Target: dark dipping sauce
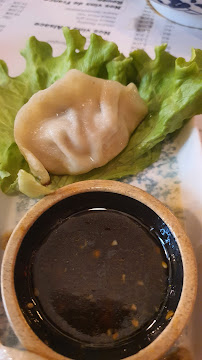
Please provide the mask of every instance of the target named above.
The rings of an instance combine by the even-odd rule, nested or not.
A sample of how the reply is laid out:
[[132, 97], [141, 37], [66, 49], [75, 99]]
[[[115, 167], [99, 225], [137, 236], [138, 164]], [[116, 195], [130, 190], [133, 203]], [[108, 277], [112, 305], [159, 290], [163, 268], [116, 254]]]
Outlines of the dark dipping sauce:
[[[29, 231], [24, 239], [16, 261], [15, 282], [16, 291], [21, 308], [26, 319], [40, 338], [56, 351], [66, 356], [76, 359], [120, 359], [136, 353], [150, 343], [165, 327], [169, 321], [166, 317], [168, 310], [174, 313], [181, 294], [183, 270], [178, 247], [168, 228], [154, 212], [141, 203], [125, 196], [111, 193], [98, 193], [79, 194], [66, 199], [55, 205], [39, 218]], [[169, 252], [174, 243], [176, 247], [174, 254], [174, 265], [170, 263], [171, 258]], [[176, 286], [171, 284], [173, 276], [180, 286], [176, 292]], [[25, 242], [27, 235], [30, 239]], [[91, 205], [87, 209], [85, 204]], [[30, 246], [28, 250], [28, 241]]]
[[166, 264], [165, 255], [161, 253], [160, 248], [151, 233], [131, 217], [120, 212], [109, 210], [92, 210], [83, 212], [70, 217], [52, 231], [47, 237], [32, 259], [33, 286], [38, 292], [38, 299], [44, 312], [53, 322], [61, 330], [81, 341], [99, 343], [111, 342], [119, 338], [127, 337], [151, 319], [154, 313], [158, 311], [165, 297], [167, 289], [168, 271], [162, 267], [162, 260]]

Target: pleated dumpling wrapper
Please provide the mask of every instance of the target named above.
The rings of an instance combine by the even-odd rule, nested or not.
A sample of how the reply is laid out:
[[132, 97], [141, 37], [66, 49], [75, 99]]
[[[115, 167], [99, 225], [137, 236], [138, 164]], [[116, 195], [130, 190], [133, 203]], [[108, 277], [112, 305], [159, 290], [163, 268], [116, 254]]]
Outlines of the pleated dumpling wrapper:
[[121, 152], [126, 146], [132, 133], [147, 113], [147, 106], [141, 98], [136, 87], [133, 83], [125, 86], [115, 81], [96, 78], [85, 74], [77, 70], [73, 69], [67, 72], [65, 76], [46, 89], [40, 91], [33, 95], [27, 103], [21, 108], [16, 117], [14, 125], [14, 136], [19, 149], [26, 159], [34, 176], [38, 177], [42, 184], [47, 184], [50, 180], [49, 173], [61, 175], [86, 173], [95, 168], [103, 166]]

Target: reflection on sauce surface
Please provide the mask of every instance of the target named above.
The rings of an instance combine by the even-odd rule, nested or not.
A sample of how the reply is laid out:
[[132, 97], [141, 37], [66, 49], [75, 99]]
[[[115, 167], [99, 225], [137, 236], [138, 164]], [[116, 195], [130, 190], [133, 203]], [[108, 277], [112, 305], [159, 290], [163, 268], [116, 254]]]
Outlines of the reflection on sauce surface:
[[167, 292], [168, 269], [161, 264], [167, 262], [165, 255], [161, 251], [159, 242], [151, 233], [133, 218], [120, 212], [112, 210], [92, 210], [81, 212], [68, 218], [54, 228], [46, 238], [43, 243], [32, 257], [32, 273], [35, 298], [40, 305], [43, 314], [61, 331], [78, 340], [98, 344], [102, 344], [125, 338], [131, 335], [151, 320], [162, 304]]

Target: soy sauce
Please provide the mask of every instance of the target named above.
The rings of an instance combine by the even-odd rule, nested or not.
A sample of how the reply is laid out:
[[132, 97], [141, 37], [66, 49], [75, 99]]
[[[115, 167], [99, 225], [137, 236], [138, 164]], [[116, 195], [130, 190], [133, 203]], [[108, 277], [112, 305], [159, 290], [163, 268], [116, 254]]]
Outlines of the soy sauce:
[[124, 195], [102, 191], [90, 191], [67, 197], [49, 208], [36, 220], [27, 232], [20, 246], [16, 259], [14, 277], [14, 282], [17, 299], [23, 315], [32, 330], [49, 348], [68, 358], [79, 360], [119, 360], [135, 354], [153, 342], [169, 324], [171, 318], [168, 314], [174, 314], [180, 299], [183, 283], [183, 269], [181, 256], [178, 245], [167, 224], [151, 209], [139, 201]]
[[157, 240], [148, 229], [132, 217], [121, 212], [108, 209], [92, 209], [78, 213], [69, 217], [51, 231], [32, 258], [32, 268], [33, 288], [37, 294], [36, 301], [40, 304], [43, 314], [62, 332], [80, 341], [101, 344], [113, 342], [128, 337], [147, 323], [159, 309], [166, 295], [168, 274], [166, 262], [165, 255], [160, 248]]

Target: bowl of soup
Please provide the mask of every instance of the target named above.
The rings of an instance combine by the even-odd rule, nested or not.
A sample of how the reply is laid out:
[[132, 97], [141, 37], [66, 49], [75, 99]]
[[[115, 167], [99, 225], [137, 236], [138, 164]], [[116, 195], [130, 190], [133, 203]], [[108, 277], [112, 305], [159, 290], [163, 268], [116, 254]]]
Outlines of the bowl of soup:
[[69, 185], [42, 199], [25, 215], [14, 230], [6, 248], [2, 265], [2, 290], [4, 306], [12, 327], [23, 346], [27, 349], [50, 359], [94, 359], [99, 360], [138, 359], [156, 360], [168, 350], [180, 335], [188, 320], [193, 308], [197, 290], [197, 278], [195, 258], [190, 241], [175, 216], [159, 201], [147, 193], [133, 186], [116, 181], [90, 180]]

